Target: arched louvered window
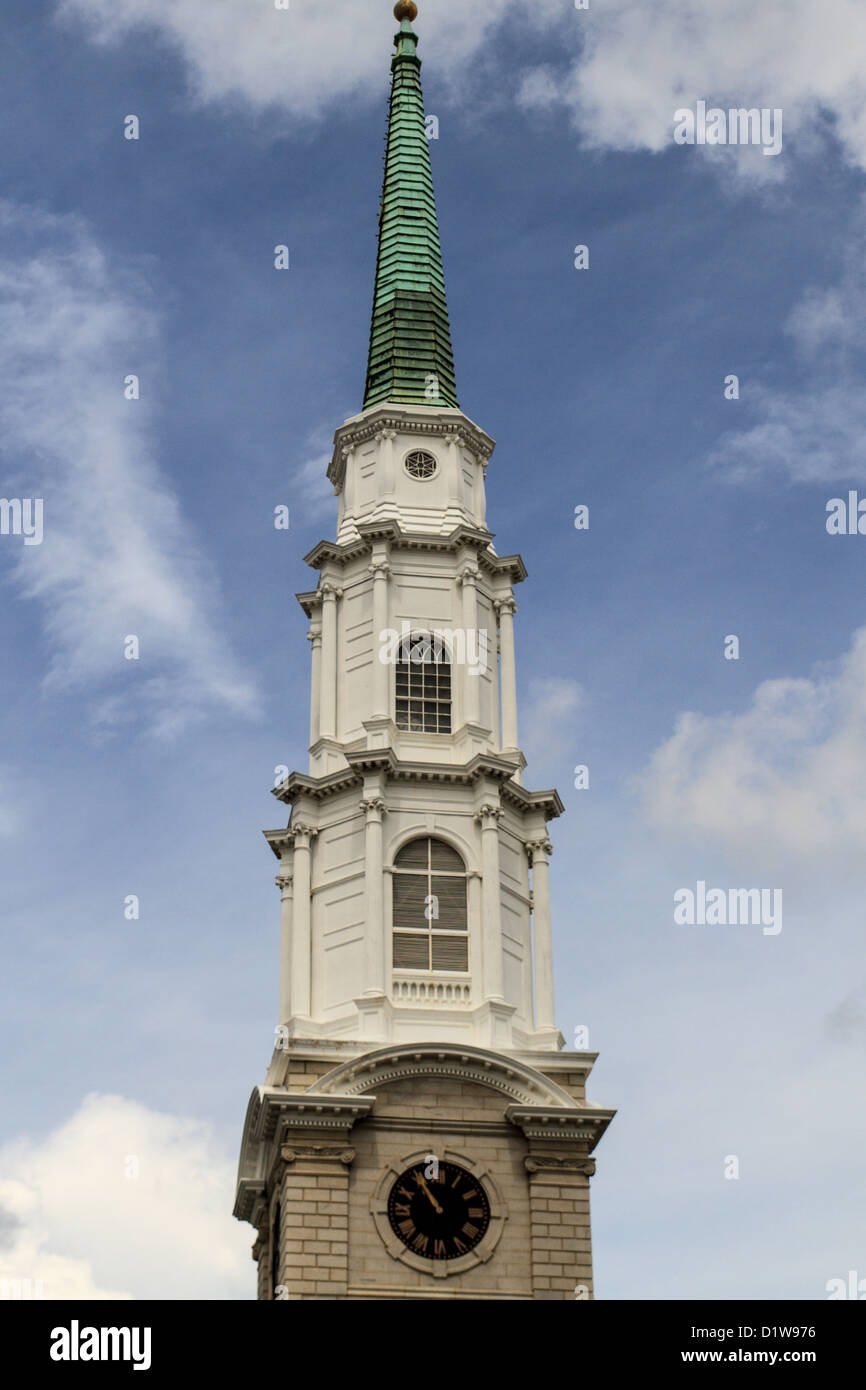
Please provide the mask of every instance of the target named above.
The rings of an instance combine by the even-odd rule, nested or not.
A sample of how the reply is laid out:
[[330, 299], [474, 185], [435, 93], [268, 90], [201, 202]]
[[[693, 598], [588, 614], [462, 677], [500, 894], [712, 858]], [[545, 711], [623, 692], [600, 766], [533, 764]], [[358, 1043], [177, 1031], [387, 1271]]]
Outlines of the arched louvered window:
[[271, 1300], [277, 1300], [277, 1292], [280, 1282], [280, 1248], [281, 1226], [281, 1203], [277, 1201], [274, 1212], [271, 1234]]
[[451, 733], [451, 666], [449, 653], [443, 640], [435, 633], [409, 636], [401, 645], [396, 666], [396, 725], [399, 730], [432, 733]]
[[434, 971], [468, 971], [467, 877], [464, 862], [455, 850], [440, 840], [425, 837], [412, 840], [401, 849], [395, 858], [392, 877], [393, 907], [393, 963], [395, 969]]

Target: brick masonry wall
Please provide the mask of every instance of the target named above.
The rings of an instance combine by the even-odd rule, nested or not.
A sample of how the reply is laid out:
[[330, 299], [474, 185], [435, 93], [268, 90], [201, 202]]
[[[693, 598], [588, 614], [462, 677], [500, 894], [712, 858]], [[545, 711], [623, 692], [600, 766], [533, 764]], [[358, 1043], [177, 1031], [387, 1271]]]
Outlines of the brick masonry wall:
[[282, 1215], [280, 1282], [286, 1287], [289, 1299], [306, 1298], [340, 1299], [346, 1296], [347, 1286], [349, 1166], [341, 1159], [346, 1146], [330, 1147], [325, 1138], [319, 1152], [313, 1152], [315, 1136], [306, 1136], [296, 1149], [282, 1150], [296, 1156], [285, 1162], [280, 1186]]
[[[271, 1202], [278, 1189], [282, 1211], [280, 1282], [287, 1287], [289, 1299], [361, 1300], [377, 1298], [438, 1297], [561, 1300], [592, 1296], [588, 1177], [593, 1163], [577, 1144], [527, 1140], [521, 1130], [503, 1118], [510, 1097], [483, 1085], [443, 1076], [420, 1076], [377, 1086], [374, 1112], [345, 1133], [307, 1131], [285, 1140], [272, 1169]], [[438, 1279], [391, 1256], [374, 1223], [371, 1202], [389, 1163], [399, 1167], [408, 1155], [423, 1152], [445, 1156], [446, 1149], [486, 1168], [508, 1212], [492, 1258], [461, 1274]], [[292, 1090], [305, 1091], [330, 1065], [291, 1060]], [[259, 1243], [259, 1298], [271, 1298], [269, 1231]]]
[[547, 1168], [542, 1161], [541, 1166], [528, 1174], [531, 1212], [532, 1276], [535, 1299], [560, 1300], [592, 1297], [592, 1274], [588, 1176], [559, 1166]]

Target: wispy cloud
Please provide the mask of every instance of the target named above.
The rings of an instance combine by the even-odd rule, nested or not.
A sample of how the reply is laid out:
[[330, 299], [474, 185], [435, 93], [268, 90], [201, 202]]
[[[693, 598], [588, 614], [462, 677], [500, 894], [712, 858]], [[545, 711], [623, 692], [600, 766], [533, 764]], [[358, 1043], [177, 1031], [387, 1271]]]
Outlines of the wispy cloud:
[[[157, 461], [153, 397], [158, 326], [143, 276], [109, 260], [82, 221], [3, 203], [0, 212], [0, 418], [6, 491], [44, 499], [44, 542], [40, 545], [18, 545], [12, 577], [21, 594], [41, 601], [48, 662], [47, 685], [52, 691], [83, 689], [89, 694], [94, 722], [109, 726], [143, 718], [156, 734], [168, 735], [204, 711], [221, 709], [250, 714], [256, 707], [255, 691], [237, 667], [219, 625], [219, 586]], [[145, 382], [142, 399], [126, 400], [123, 381], [132, 372]], [[132, 635], [140, 641], [140, 661], [124, 658], [124, 640]], [[4, 554], [12, 555], [12, 537], [4, 538]]]
[[17, 832], [20, 822], [20, 813], [17, 807], [17, 798], [13, 789], [14, 779], [13, 775], [8, 768], [0, 766], [0, 839], [9, 838]]
[[532, 678], [529, 683], [529, 696], [522, 721], [521, 742], [532, 770], [539, 772], [568, 764], [575, 741], [575, 718], [584, 701], [583, 690], [579, 683], [568, 677]]
[[298, 522], [303, 526], [318, 522], [326, 523], [330, 520], [332, 530], [336, 530], [337, 506], [333, 487], [327, 477], [327, 469], [331, 458], [333, 430], [323, 427], [314, 431], [307, 440], [307, 447], [304, 459], [295, 469], [291, 478], [291, 495], [294, 500]]
[[786, 474], [791, 481], [803, 483], [862, 479], [866, 465], [866, 411], [858, 353], [866, 344], [866, 273], [862, 257], [863, 236], [866, 231], [866, 204], [861, 203], [844, 237], [843, 269], [837, 281], [829, 286], [808, 286], [789, 314], [784, 331], [808, 369], [797, 388], [777, 389], [758, 382], [750, 383], [741, 405], [757, 417], [752, 426], [724, 433], [709, 457], [709, 465], [725, 472], [735, 482], [770, 472]]
[[744, 713], [706, 716], [690, 711], [679, 716], [674, 734], [656, 751], [639, 782], [649, 820], [663, 830], [712, 842], [741, 857], [759, 851], [765, 863], [783, 858], [817, 866], [836, 854], [863, 868], [862, 848], [866, 831], [866, 628], [856, 631], [851, 648], [840, 661], [809, 676], [772, 680], [759, 685]]
[[866, 986], [862, 986], [842, 999], [837, 1007], [831, 1011], [826, 1020], [826, 1026], [831, 1038], [847, 1045], [866, 1045]]

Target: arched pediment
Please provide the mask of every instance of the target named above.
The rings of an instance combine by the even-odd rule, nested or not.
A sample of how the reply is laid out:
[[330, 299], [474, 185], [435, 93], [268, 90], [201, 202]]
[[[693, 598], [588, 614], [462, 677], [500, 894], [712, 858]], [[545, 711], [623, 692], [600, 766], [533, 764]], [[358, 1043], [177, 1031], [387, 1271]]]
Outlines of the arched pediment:
[[309, 1089], [317, 1095], [358, 1096], [399, 1080], [418, 1077], [446, 1077], [465, 1082], [472, 1082], [502, 1093], [514, 1104], [576, 1109], [574, 1098], [540, 1072], [523, 1062], [483, 1048], [447, 1043], [430, 1044], [405, 1044], [378, 1049], [339, 1066], [326, 1074]]

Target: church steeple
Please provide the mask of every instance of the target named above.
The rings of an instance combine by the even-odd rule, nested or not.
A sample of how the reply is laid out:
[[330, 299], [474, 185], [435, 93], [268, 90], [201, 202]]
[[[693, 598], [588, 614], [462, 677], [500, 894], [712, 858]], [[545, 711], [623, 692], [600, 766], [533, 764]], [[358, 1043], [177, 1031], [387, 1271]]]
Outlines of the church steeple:
[[323, 540], [304, 558], [318, 579], [300, 595], [311, 647], [309, 771], [286, 774], [272, 790], [291, 818], [265, 834], [279, 866], [281, 933], [276, 1043], [265, 1083], [252, 1092], [242, 1142], [235, 1213], [256, 1230], [260, 1299], [580, 1299], [592, 1296], [588, 1183], [595, 1166], [591, 1153], [613, 1113], [586, 1101], [585, 1084], [596, 1054], [566, 1050], [555, 1020], [548, 825], [564, 809], [556, 791], [527, 788], [518, 736], [514, 589], [527, 575], [519, 555], [497, 555], [486, 519], [485, 474], [495, 443], [457, 407], [411, 0], [394, 10], [399, 18], [365, 408], [337, 428], [328, 475], [340, 500], [336, 540]]
[[384, 402], [458, 407], [454, 367], [420, 75], [421, 62], [416, 53], [418, 39], [411, 26], [418, 9], [410, 0], [400, 0], [394, 12], [401, 25], [395, 37], [386, 157], [379, 225], [379, 241], [364, 405], [364, 409]]

